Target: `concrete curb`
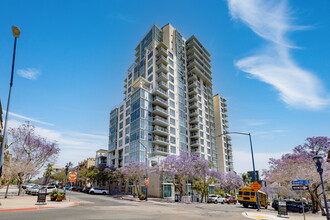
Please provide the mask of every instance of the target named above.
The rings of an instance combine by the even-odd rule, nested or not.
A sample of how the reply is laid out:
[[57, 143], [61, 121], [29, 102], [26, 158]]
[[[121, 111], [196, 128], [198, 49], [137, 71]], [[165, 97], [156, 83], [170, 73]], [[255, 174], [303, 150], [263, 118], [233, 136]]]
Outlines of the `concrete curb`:
[[67, 205], [52, 206], [36, 207], [19, 208], [9, 209], [3, 209], [1, 210], [0, 208], [0, 212], [9, 212], [24, 211], [39, 210], [48, 209], [61, 208], [65, 208], [74, 206], [79, 203], [76, 201], [72, 201], [74, 202]]

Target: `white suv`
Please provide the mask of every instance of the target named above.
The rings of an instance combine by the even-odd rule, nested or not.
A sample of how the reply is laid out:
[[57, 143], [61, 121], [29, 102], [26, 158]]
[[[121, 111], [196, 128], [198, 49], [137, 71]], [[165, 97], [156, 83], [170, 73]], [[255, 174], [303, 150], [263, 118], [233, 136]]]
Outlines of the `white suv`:
[[109, 194], [109, 190], [106, 190], [102, 188], [96, 188], [92, 187], [89, 191], [90, 194], [105, 194], [103, 195], [108, 194]]
[[216, 203], [214, 204], [220, 203], [225, 204], [223, 203], [227, 202], [225, 198], [223, 198], [219, 195], [210, 195], [208, 198], [207, 203]]

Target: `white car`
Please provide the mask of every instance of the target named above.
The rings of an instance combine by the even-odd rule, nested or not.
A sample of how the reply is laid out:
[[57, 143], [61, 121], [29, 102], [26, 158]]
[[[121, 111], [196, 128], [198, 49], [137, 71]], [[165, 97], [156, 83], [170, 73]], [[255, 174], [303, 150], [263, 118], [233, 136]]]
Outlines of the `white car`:
[[220, 203], [225, 204], [223, 203], [227, 202], [225, 198], [223, 198], [219, 195], [210, 195], [208, 198], [207, 203], [216, 203], [214, 204]]
[[102, 188], [96, 188], [92, 187], [89, 191], [90, 194], [105, 194], [103, 195], [109, 194], [109, 190], [106, 190]]
[[41, 186], [37, 185], [34, 185], [34, 186], [27, 188], [26, 187], [25, 193], [28, 194], [32, 194], [32, 191], [38, 191]]

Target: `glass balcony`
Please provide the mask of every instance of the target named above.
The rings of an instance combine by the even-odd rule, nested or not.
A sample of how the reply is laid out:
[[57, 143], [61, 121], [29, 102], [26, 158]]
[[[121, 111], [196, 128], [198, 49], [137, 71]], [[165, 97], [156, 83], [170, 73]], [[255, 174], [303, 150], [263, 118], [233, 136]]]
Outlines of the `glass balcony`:
[[197, 83], [194, 81], [190, 82], [188, 84], [188, 89], [195, 88], [197, 87]]
[[168, 92], [162, 89], [163, 88], [156, 87], [153, 91], [152, 95], [153, 93], [153, 95], [157, 95], [165, 99], [168, 99]]
[[160, 96], [157, 96], [153, 98], [153, 102], [152, 103], [156, 105], [163, 106], [161, 107], [167, 108], [168, 106], [168, 101], [164, 99], [159, 97]]
[[189, 121], [190, 124], [194, 124], [198, 123], [198, 117], [191, 117]]
[[168, 56], [167, 51], [162, 47], [160, 47], [157, 52], [157, 56], [156, 54], [157, 57], [162, 55], [166, 57]]
[[190, 103], [189, 106], [189, 110], [193, 109], [197, 109], [198, 108], [197, 103], [198, 102], [192, 102], [194, 103]]
[[159, 81], [157, 82], [161, 81], [168, 82], [168, 75], [165, 73], [164, 72], [160, 72], [157, 77], [156, 81]]
[[193, 124], [189, 126], [189, 128], [190, 132], [191, 132], [199, 130], [199, 128], [198, 124]]
[[167, 146], [169, 144], [169, 140], [166, 138], [159, 136], [155, 135], [152, 140], [152, 142], [159, 145], [163, 145]]
[[192, 88], [188, 90], [188, 95], [196, 95], [198, 93], [196, 88]]
[[161, 55], [161, 57], [160, 55], [158, 59], [157, 57], [156, 63], [157, 65], [162, 64], [167, 65], [168, 64], [168, 60], [165, 56]]
[[198, 116], [198, 111], [196, 110], [190, 110], [189, 113], [190, 116]]
[[153, 109], [153, 114], [159, 115], [163, 117], [168, 117], [169, 113], [168, 115], [168, 110], [163, 108], [159, 106], [155, 106]]
[[188, 82], [193, 81], [197, 81], [198, 80], [196, 75], [192, 74], [193, 75], [189, 75], [188, 78]]
[[199, 101], [198, 100], [197, 95], [190, 95], [189, 98], [189, 102]]
[[166, 127], [167, 125], [168, 127], [168, 119], [163, 118], [159, 116], [154, 116], [153, 119], [153, 124], [155, 124]]
[[158, 83], [158, 87], [159, 87], [167, 91], [168, 89], [168, 83], [162, 81]]
[[162, 135], [164, 136], [168, 136], [168, 129], [163, 127], [158, 126], [154, 126], [153, 129], [152, 128], [154, 134]]

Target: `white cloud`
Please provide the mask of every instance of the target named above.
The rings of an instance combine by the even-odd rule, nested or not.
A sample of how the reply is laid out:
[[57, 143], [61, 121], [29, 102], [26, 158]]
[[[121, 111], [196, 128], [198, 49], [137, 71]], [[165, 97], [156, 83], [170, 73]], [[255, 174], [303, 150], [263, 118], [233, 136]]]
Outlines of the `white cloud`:
[[[245, 173], [248, 171], [253, 171], [252, 158], [251, 153], [247, 151], [240, 151], [233, 149], [234, 170], [238, 173]], [[268, 163], [270, 158], [274, 158], [278, 159], [279, 158], [284, 154], [288, 152], [274, 153], [258, 153], [254, 152], [255, 167], [257, 171], [258, 169], [260, 174], [263, 169], [267, 169], [269, 168], [269, 164]]]
[[38, 69], [32, 68], [27, 68], [25, 69], [19, 69], [17, 72], [17, 74], [27, 79], [34, 80], [38, 79], [37, 78], [41, 73]]
[[[11, 112], [9, 112], [9, 116], [10, 115], [17, 118], [22, 119], [29, 121], [35, 122], [39, 124], [50, 125], [48, 126], [53, 126], [55, 125], [47, 122], [46, 122], [35, 119], [28, 117], [24, 116]], [[6, 113], [6, 111], [3, 112]]]
[[330, 103], [329, 97], [324, 97], [324, 89], [322, 84], [318, 78], [310, 71], [304, 69], [296, 64], [290, 55], [290, 49], [297, 48], [285, 37], [289, 32], [304, 28], [292, 25], [289, 11], [285, 1], [247, 0], [242, 1], [238, 0], [228, 0], [230, 13], [234, 19], [240, 19], [255, 33], [262, 38], [269, 42], [268, 46], [262, 49], [260, 53], [237, 61], [235, 64], [240, 70], [251, 74], [250, 77], [260, 80], [273, 86], [279, 93], [280, 98], [289, 105], [297, 108], [320, 109], [324, 107]]

